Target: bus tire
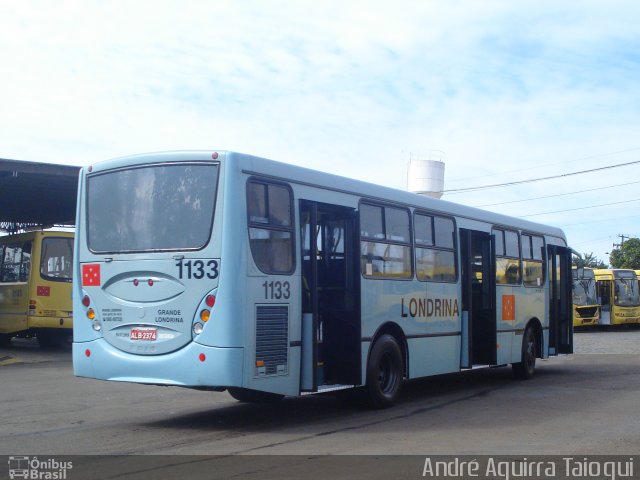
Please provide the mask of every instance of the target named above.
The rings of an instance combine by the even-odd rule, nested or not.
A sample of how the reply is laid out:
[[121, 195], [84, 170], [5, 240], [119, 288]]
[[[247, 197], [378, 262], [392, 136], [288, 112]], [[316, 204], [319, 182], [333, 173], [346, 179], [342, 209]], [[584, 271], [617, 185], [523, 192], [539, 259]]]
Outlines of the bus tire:
[[369, 402], [372, 407], [377, 408], [387, 408], [393, 405], [397, 400], [402, 389], [404, 372], [401, 348], [395, 338], [392, 335], [386, 334], [376, 340], [372, 348], [367, 365], [367, 380], [366, 384]]
[[284, 395], [268, 392], [254, 390], [243, 388], [231, 387], [226, 390], [235, 399], [241, 402], [252, 403], [274, 403], [283, 399]]
[[532, 378], [535, 373], [536, 360], [537, 352], [534, 332], [532, 327], [527, 327], [524, 334], [521, 352], [521, 362], [513, 363], [512, 366], [513, 372], [516, 378], [526, 380]]

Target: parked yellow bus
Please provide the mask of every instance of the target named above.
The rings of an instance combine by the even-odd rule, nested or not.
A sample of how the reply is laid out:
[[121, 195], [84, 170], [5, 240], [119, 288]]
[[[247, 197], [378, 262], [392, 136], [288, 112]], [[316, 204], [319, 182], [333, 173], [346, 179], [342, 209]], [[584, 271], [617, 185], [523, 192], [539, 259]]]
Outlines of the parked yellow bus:
[[[600, 320], [600, 307], [596, 291], [596, 283], [594, 271], [590, 268], [586, 268], [579, 270], [574, 267], [572, 271], [573, 277], [573, 326], [578, 327], [594, 325], [598, 324]], [[577, 276], [581, 271], [583, 272], [581, 277]]]
[[72, 335], [72, 277], [73, 233], [54, 231], [36, 231], [0, 237], [0, 343], [6, 344], [14, 337], [27, 337], [36, 336], [42, 346], [70, 342]]
[[596, 290], [601, 303], [601, 312], [600, 325], [635, 324], [640, 322], [640, 292], [636, 272], [629, 269], [595, 269], [594, 272], [596, 280]]

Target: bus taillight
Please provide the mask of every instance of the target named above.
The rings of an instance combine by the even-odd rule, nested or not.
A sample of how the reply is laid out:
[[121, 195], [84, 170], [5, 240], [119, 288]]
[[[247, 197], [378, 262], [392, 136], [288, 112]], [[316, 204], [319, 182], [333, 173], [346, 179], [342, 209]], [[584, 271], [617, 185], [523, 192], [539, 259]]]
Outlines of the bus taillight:
[[82, 299], [82, 303], [85, 307], [89, 307], [90, 303], [90, 299], [87, 294]]
[[196, 314], [193, 320], [192, 331], [195, 337], [199, 335], [204, 331], [204, 326], [211, 318], [211, 312], [216, 302], [216, 289], [207, 294], [201, 301]]

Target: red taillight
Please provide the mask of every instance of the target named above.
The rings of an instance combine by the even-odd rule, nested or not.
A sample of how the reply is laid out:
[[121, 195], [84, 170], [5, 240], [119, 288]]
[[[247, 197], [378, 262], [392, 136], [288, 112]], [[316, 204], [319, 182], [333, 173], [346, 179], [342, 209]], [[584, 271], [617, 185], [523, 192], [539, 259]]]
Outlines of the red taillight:
[[217, 298], [213, 295], [208, 295], [206, 298], [206, 305], [211, 308], [215, 305], [216, 299]]
[[218, 158], [219, 155], [218, 152], [213, 152], [211, 156], [212, 156], [212, 160], [213, 158], [214, 160]]
[[206, 357], [204, 353], [200, 353], [198, 358], [199, 358], [200, 361], [203, 362], [206, 360]]
[[154, 282], [153, 279], [149, 279], [148, 281], [148, 285], [151, 286], [153, 286]]
[[82, 299], [82, 303], [85, 307], [89, 307], [90, 303], [90, 299], [86, 294]]
[[88, 349], [85, 350], [85, 355], [86, 357], [90, 357], [91, 355], [91, 351]]
[[137, 287], [139, 285], [139, 281], [138, 279], [134, 279], [133, 281], [133, 285]]

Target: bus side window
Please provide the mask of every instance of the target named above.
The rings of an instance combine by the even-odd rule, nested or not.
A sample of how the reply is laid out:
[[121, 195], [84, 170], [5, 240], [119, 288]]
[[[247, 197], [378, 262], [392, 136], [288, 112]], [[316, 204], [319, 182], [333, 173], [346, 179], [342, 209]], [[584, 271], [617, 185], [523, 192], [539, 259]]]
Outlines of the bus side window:
[[20, 265], [19, 282], [27, 282], [29, 274], [31, 265], [31, 256], [32, 246], [31, 242], [25, 242], [22, 247], [22, 257]]
[[534, 287], [541, 287], [544, 283], [544, 238], [539, 236], [523, 234], [522, 239], [523, 278], [525, 286]]
[[393, 207], [373, 205], [362, 203], [360, 207], [361, 249], [361, 273], [367, 277], [405, 279], [412, 277], [411, 240], [410, 215], [407, 209]]
[[31, 243], [28, 242], [21, 245], [7, 245], [3, 248], [2, 263], [2, 268], [0, 274], [0, 282], [4, 283], [21, 282], [26, 282], [28, 278], [30, 267], [30, 263]]
[[247, 186], [247, 203], [250, 244], [253, 258], [256, 265], [262, 272], [269, 274], [291, 274], [295, 267], [294, 263], [293, 246], [294, 239], [292, 215], [292, 195], [290, 189], [283, 185], [250, 180]]
[[510, 230], [494, 229], [493, 232], [496, 239], [496, 280], [497, 284], [511, 285], [520, 284], [520, 260], [519, 237], [518, 232]]
[[416, 266], [417, 278], [424, 281], [455, 282], [457, 277], [455, 257], [455, 228], [453, 220], [454, 219], [418, 213], [414, 214], [416, 254]]

